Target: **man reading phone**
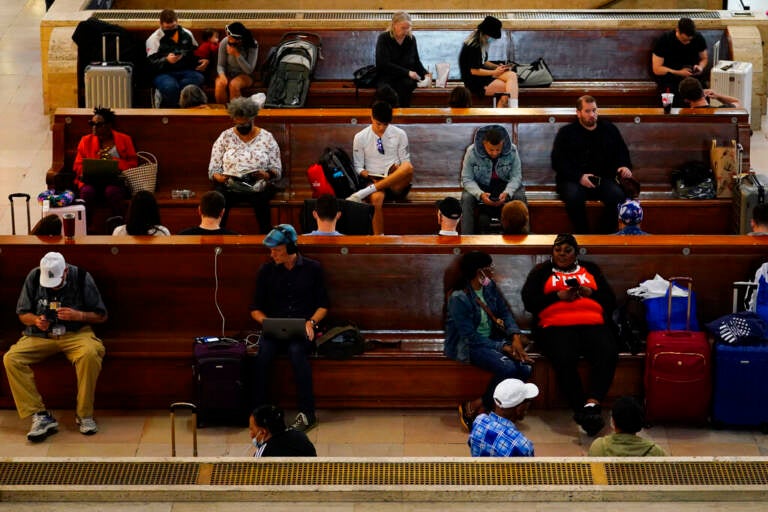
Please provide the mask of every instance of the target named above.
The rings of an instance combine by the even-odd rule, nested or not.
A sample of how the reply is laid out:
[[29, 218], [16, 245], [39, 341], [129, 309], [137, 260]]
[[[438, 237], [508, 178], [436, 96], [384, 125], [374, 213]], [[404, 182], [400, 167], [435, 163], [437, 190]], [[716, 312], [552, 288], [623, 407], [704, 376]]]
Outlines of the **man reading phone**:
[[[616, 208], [626, 197], [616, 178], [628, 178], [632, 176], [630, 155], [626, 144], [616, 126], [606, 120], [598, 119], [598, 110], [595, 98], [587, 95], [579, 98], [576, 105], [577, 120], [561, 128], [556, 136], [551, 155], [552, 166], [556, 174], [556, 184], [558, 193], [565, 204], [566, 210], [576, 233], [614, 233], [617, 228]], [[599, 200], [605, 205], [599, 226], [591, 230], [588, 221], [585, 204], [586, 200]]]

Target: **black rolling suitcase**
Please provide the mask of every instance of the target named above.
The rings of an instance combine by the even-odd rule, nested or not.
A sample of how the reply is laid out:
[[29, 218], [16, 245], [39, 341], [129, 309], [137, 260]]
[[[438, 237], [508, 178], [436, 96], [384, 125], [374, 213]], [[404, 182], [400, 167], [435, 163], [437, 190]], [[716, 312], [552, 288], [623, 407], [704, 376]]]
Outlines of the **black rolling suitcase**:
[[16, 224], [14, 204], [14, 200], [17, 198], [24, 198], [26, 203], [27, 232], [23, 234], [27, 234], [31, 231], [30, 208], [30, 195], [25, 193], [13, 193], [8, 196], [10, 204], [11, 212], [11, 220], [12, 234], [15, 235], [16, 233]]
[[209, 337], [196, 338], [194, 346], [194, 358], [193, 375], [195, 390], [195, 399], [197, 407], [197, 426], [203, 427], [213, 424], [229, 424], [241, 426], [247, 426], [249, 413], [245, 366], [246, 346], [244, 342], [227, 338]]

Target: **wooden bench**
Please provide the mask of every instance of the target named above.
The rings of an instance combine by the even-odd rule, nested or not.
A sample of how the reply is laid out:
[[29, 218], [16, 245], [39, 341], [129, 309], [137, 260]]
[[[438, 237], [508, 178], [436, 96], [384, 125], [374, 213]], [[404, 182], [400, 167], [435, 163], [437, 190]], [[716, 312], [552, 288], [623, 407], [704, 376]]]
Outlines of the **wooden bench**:
[[[551, 145], [559, 128], [575, 119], [573, 108], [511, 109], [500, 116], [498, 109], [413, 109], [396, 109], [394, 123], [407, 131], [415, 171], [414, 186], [407, 201], [385, 205], [385, 232], [395, 234], [426, 234], [435, 232], [434, 200], [449, 195], [460, 196], [459, 174], [464, 153], [478, 127], [496, 122], [505, 126], [512, 135], [521, 155], [523, 176], [529, 199], [533, 232], [550, 233], [567, 230], [570, 223], [554, 189], [554, 174], [550, 166]], [[669, 178], [671, 171], [689, 160], [708, 161], [712, 138], [738, 141], [745, 147], [745, 168], [749, 166], [749, 128], [746, 111], [735, 109], [676, 110], [666, 116], [661, 109], [601, 109], [601, 116], [617, 124], [630, 149], [635, 175], [642, 182], [646, 231], [660, 234], [691, 233], [713, 234], [733, 232], [730, 199], [696, 201], [673, 198]], [[159, 164], [157, 195], [162, 211], [162, 221], [174, 232], [197, 223], [196, 199], [172, 200], [171, 189], [189, 189], [199, 195], [210, 189], [207, 173], [211, 145], [221, 131], [232, 126], [225, 110], [176, 110], [118, 109], [116, 128], [132, 135], [136, 148], [156, 154]], [[288, 222], [298, 226], [303, 199], [311, 195], [305, 171], [328, 145], [340, 145], [350, 152], [354, 134], [370, 123], [369, 109], [316, 109], [276, 110], [264, 109], [255, 122], [274, 134], [281, 149], [284, 170], [283, 191], [273, 202], [273, 222]], [[52, 172], [71, 167], [80, 137], [91, 130], [87, 123], [93, 113], [86, 109], [58, 109], [54, 118]], [[256, 233], [258, 228], [250, 208], [234, 208], [230, 227], [241, 233]], [[589, 205], [591, 215], [599, 214], [599, 203]]]
[[[665, 21], [663, 29], [633, 28], [609, 29], [524, 29], [504, 30], [501, 39], [490, 46], [489, 58], [496, 61], [513, 60], [520, 63], [527, 63], [544, 56], [556, 81], [548, 88], [522, 88], [520, 94], [520, 107], [573, 106], [576, 98], [584, 94], [600, 97], [603, 107], [656, 106], [660, 104], [656, 84], [650, 70], [651, 50], [656, 39], [670, 28]], [[344, 29], [311, 30], [322, 37], [324, 58], [317, 63], [306, 106], [311, 107], [368, 107], [375, 91], [369, 89], [356, 93], [352, 78], [354, 70], [375, 63], [375, 45], [382, 28], [350, 28]], [[422, 63], [434, 72], [435, 63], [449, 62], [451, 86], [461, 84], [458, 57], [463, 41], [471, 31], [452, 29], [414, 29]], [[421, 107], [442, 107], [447, 105], [451, 87], [416, 89], [412, 106]], [[254, 33], [260, 45], [259, 70], [268, 56], [270, 48], [277, 45], [287, 28], [255, 28]], [[727, 29], [706, 29], [701, 31], [711, 52], [715, 42], [721, 42], [721, 59], [731, 58], [733, 51]], [[145, 86], [136, 91], [134, 107], [150, 107], [150, 92]], [[139, 48], [155, 28], [130, 28]], [[264, 89], [259, 71], [252, 92]], [[490, 106], [490, 99], [475, 98], [475, 106]], [[207, 86], [210, 101], [214, 102], [212, 83]], [[199, 42], [202, 29], [193, 28]], [[138, 81], [148, 83], [148, 79]]]
[[[218, 275], [218, 301], [226, 320], [226, 335], [254, 327], [248, 313], [258, 267], [268, 257], [260, 236], [136, 238], [88, 236], [69, 244], [58, 238], [44, 240], [27, 236], [1, 236], [0, 241], [0, 338], [6, 347], [18, 339], [20, 327], [13, 308], [26, 274], [47, 251], [61, 251], [70, 263], [81, 266], [93, 274], [111, 314], [107, 323], [96, 328], [108, 348], [97, 391], [97, 408], [163, 408], [173, 401], [192, 398], [192, 337], [222, 334], [222, 322], [213, 299]], [[526, 237], [474, 236], [459, 240], [432, 236], [374, 237], [300, 237], [301, 252], [323, 262], [334, 317], [356, 321], [369, 338], [399, 340], [401, 345], [382, 348], [347, 361], [312, 360], [318, 407], [447, 407], [480, 394], [489, 377], [474, 367], [448, 360], [442, 355], [444, 290], [460, 253], [476, 249], [493, 254], [497, 279], [521, 326], [530, 323], [519, 297], [525, 277], [534, 265], [546, 259], [551, 250], [552, 235], [533, 235]], [[651, 236], [645, 237], [579, 236], [584, 258], [599, 264], [620, 299], [625, 290], [654, 275], [692, 275], [697, 292], [700, 320], [710, 320], [730, 311], [731, 282], [751, 276], [767, 254], [768, 240], [744, 236]], [[73, 369], [62, 357], [40, 364], [36, 379], [49, 407], [72, 407], [75, 393]], [[609, 396], [641, 393], [643, 357], [624, 354]], [[537, 407], [562, 407], [549, 364], [537, 357], [533, 379], [542, 388]], [[294, 386], [286, 361], [281, 361], [274, 379], [286, 405], [292, 403]], [[4, 378], [0, 383], [0, 407], [12, 407], [13, 401]], [[222, 248], [218, 261], [214, 256], [216, 246]]]

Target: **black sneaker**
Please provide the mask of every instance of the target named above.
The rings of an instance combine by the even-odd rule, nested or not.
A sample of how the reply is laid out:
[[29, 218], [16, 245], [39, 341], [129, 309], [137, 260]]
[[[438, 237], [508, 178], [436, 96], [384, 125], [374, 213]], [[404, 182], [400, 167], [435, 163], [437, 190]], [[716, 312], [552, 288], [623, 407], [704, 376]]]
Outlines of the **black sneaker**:
[[593, 437], [597, 435], [604, 427], [605, 423], [602, 417], [601, 408], [598, 404], [593, 406], [586, 406], [582, 408], [582, 410], [574, 414], [574, 420], [588, 436]]
[[296, 417], [291, 427], [295, 430], [303, 432], [307, 432], [313, 428], [318, 424], [318, 420], [314, 414], [308, 416], [308, 415], [302, 412], [299, 412]]

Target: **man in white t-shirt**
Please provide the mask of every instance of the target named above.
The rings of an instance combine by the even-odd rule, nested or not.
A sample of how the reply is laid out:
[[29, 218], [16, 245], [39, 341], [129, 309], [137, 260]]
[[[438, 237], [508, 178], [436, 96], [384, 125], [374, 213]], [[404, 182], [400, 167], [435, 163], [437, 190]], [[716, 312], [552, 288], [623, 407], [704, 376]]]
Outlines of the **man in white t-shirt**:
[[392, 107], [386, 102], [378, 101], [373, 104], [371, 111], [371, 125], [355, 135], [353, 143], [353, 161], [355, 170], [362, 178], [372, 181], [369, 185], [349, 196], [348, 200], [360, 202], [369, 197], [374, 206], [373, 231], [375, 235], [383, 234], [383, 218], [382, 207], [385, 199], [392, 200], [404, 199], [410, 190], [413, 173], [413, 167], [410, 161], [407, 134], [401, 129], [392, 125]]

